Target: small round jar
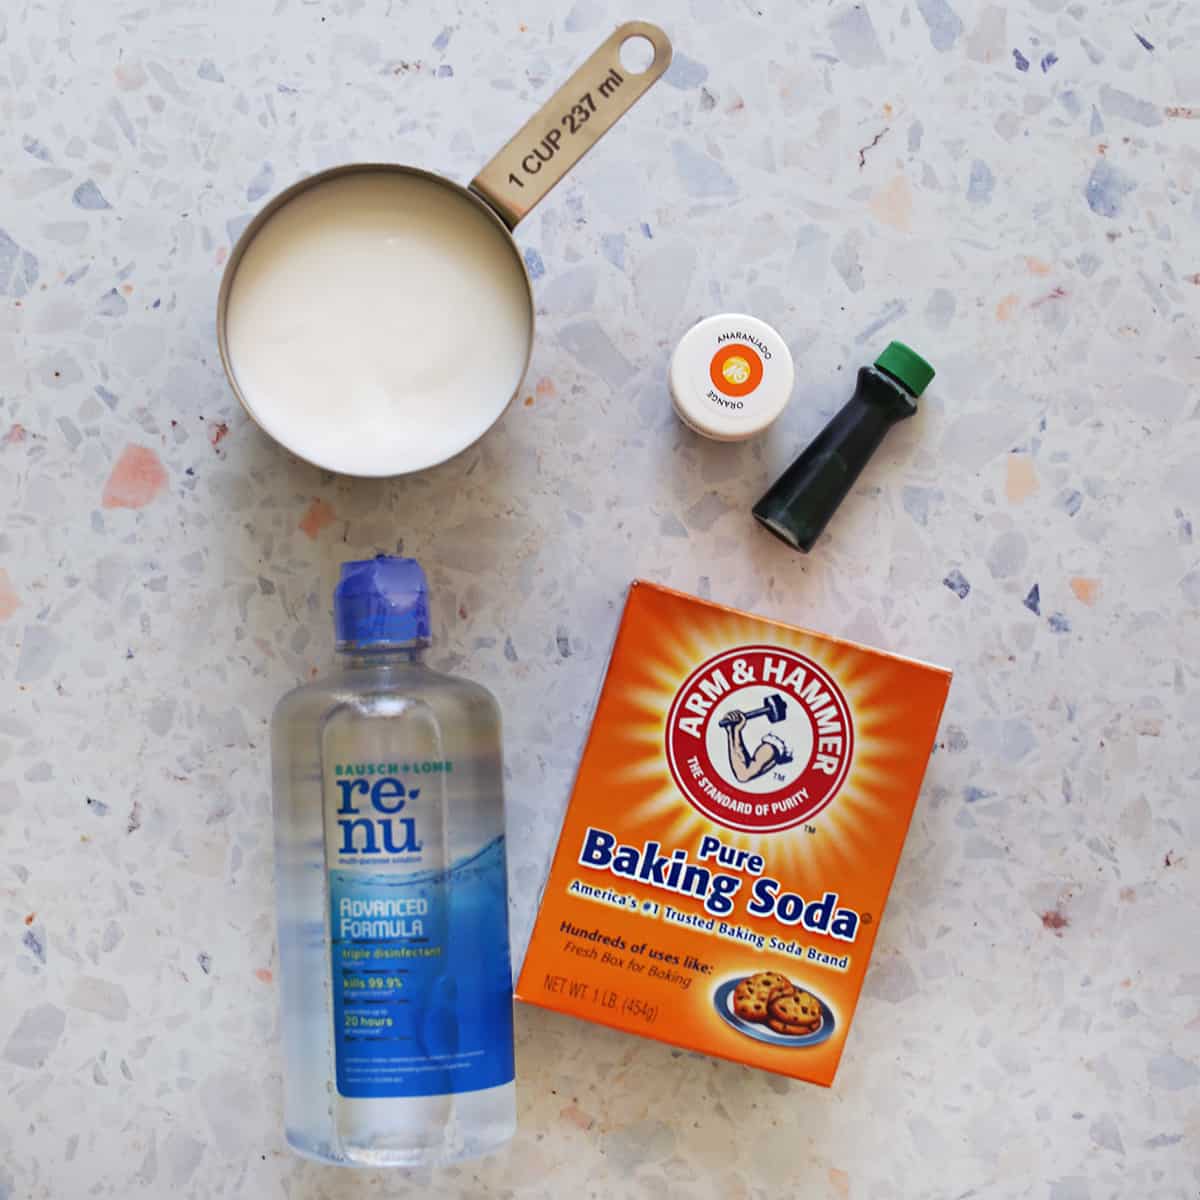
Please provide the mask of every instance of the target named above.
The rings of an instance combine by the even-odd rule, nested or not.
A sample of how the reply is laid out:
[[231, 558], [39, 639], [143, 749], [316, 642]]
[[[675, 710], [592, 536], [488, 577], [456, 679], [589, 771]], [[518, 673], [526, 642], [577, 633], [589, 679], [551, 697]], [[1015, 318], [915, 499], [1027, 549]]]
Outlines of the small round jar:
[[745, 314], [729, 313], [707, 317], [691, 327], [677, 345], [670, 364], [669, 387], [676, 416], [697, 433], [714, 440], [732, 442], [746, 440], [764, 431], [782, 413], [790, 398], [794, 382], [794, 366], [789, 349], [779, 333], [763, 321]]

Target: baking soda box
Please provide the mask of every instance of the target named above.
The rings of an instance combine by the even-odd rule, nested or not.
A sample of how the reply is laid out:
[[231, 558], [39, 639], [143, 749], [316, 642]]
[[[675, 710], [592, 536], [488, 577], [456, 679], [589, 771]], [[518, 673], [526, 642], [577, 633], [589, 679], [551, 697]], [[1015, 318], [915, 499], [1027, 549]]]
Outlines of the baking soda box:
[[945, 670], [753, 616], [639, 581], [631, 589], [517, 988], [519, 999], [680, 1046], [829, 1086], [836, 1071], [950, 684]]

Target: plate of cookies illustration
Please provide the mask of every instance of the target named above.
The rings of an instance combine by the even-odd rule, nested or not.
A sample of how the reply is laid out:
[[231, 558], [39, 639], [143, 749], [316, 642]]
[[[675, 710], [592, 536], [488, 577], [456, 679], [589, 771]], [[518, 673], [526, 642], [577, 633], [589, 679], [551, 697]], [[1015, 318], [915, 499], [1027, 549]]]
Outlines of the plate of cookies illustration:
[[832, 1012], [824, 1001], [780, 972], [760, 971], [743, 977], [726, 981], [714, 993], [714, 1004], [720, 1016], [739, 1032], [768, 1044], [793, 1047], [817, 1045], [832, 1036], [835, 1021]]

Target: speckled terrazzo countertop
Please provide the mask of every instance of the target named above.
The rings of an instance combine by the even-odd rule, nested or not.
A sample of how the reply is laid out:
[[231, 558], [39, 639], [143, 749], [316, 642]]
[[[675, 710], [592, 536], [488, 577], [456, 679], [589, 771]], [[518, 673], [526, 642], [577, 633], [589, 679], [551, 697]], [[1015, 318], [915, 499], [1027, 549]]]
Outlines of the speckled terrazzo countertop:
[[[1180, 0], [649, 3], [640, 13], [608, 5], [188, 0], [14, 3], [0, 10], [0, 938], [0, 1198], [555, 1196], [1193, 1198], [1200, 1192], [1200, 972], [1195, 730], [1200, 720], [1200, 420], [1200, 8]], [[506, 708], [515, 950], [520, 955], [626, 585], [634, 575], [955, 668], [956, 681], [840, 1075], [829, 1092], [522, 1007], [518, 1015], [522, 1131], [511, 1154], [421, 1180], [320, 1169], [291, 1157], [281, 1138], [266, 725], [274, 699], [327, 662], [330, 591], [340, 559], [400, 547], [423, 558], [436, 589], [436, 662], [491, 685]], [[525, 395], [484, 443], [438, 470], [399, 482], [347, 482], [288, 459], [251, 426], [226, 389], [214, 347], [214, 292], [231, 242], [263, 199], [301, 174], [349, 159], [401, 159], [467, 178], [620, 19], [656, 19], [677, 44], [673, 69], [519, 231], [540, 307], [538, 341]], [[750, 523], [748, 505], [848, 394], [854, 369], [895, 335], [915, 344], [940, 370], [920, 416], [895, 432], [812, 557], [793, 555]], [[696, 318], [721, 308], [752, 311], [782, 328], [799, 366], [794, 405], [767, 438], [738, 448], [701, 442], [672, 419], [663, 378], [672, 341]]]

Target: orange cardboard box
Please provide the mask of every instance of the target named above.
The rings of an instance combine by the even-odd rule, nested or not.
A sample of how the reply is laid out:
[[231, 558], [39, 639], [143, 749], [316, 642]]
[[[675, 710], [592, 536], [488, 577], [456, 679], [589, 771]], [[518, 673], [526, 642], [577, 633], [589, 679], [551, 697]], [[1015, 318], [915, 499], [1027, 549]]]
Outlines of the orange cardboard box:
[[633, 583], [516, 991], [525, 1001], [684, 1047], [828, 1086], [834, 1078], [950, 684], [949, 671], [746, 614], [647, 583]]

